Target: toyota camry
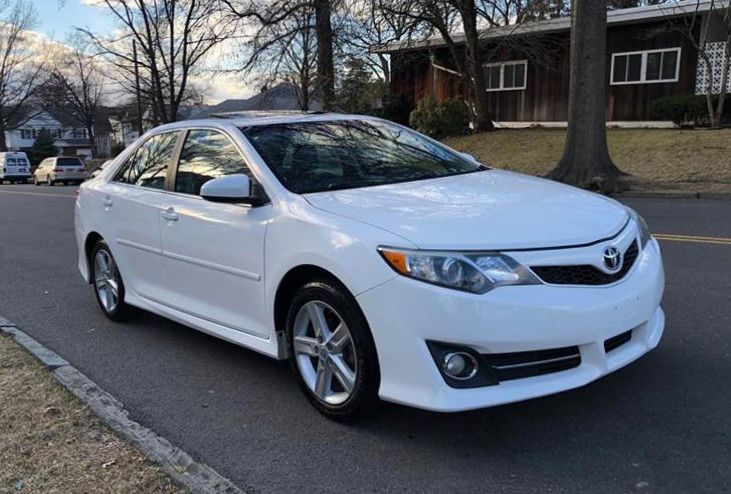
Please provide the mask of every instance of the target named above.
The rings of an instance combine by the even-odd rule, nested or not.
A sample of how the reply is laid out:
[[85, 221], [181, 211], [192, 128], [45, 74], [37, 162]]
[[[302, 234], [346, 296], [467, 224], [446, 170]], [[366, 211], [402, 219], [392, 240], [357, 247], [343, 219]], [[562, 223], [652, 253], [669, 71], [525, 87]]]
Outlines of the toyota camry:
[[141, 308], [280, 360], [288, 360], [306, 397], [321, 413], [336, 419], [365, 414], [381, 399], [430, 410], [449, 412], [487, 407], [550, 394], [585, 385], [639, 358], [658, 344], [665, 324], [660, 302], [665, 287], [661, 253], [644, 220], [634, 211], [609, 198], [550, 181], [494, 169], [407, 128], [380, 119], [349, 115], [284, 113], [259, 115], [237, 114], [165, 125], [151, 130], [80, 188], [74, 212], [81, 275], [91, 285], [100, 309], [113, 321], [122, 321]]

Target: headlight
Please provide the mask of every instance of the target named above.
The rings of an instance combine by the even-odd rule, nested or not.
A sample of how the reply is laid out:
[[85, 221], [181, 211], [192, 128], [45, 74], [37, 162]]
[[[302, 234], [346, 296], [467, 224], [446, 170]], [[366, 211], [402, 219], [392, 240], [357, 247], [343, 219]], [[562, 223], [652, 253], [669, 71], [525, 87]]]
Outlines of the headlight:
[[627, 211], [629, 212], [630, 216], [635, 222], [638, 226], [641, 245], [643, 249], [650, 239], [651, 237], [651, 232], [644, 218], [640, 215], [634, 210], [626, 206]]
[[499, 286], [541, 284], [540, 280], [529, 270], [507, 255], [496, 253], [468, 253], [400, 250], [383, 247], [378, 250], [390, 266], [401, 275], [437, 285], [480, 294], [485, 293]]

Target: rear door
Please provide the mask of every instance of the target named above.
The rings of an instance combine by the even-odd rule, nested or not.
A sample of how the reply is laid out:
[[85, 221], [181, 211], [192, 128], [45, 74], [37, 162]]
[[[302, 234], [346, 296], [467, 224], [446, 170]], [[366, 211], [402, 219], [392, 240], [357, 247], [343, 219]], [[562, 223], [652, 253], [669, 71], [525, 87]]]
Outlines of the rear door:
[[245, 173], [255, 180], [244, 159], [230, 138], [217, 130], [201, 129], [188, 131], [180, 152], [179, 164], [171, 177], [171, 193], [167, 194], [160, 215], [164, 273], [169, 292], [166, 304], [172, 308], [215, 324], [261, 337], [267, 337], [263, 292], [264, 240], [267, 225], [271, 217], [271, 204], [253, 208], [246, 205], [208, 202], [200, 197], [200, 188], [207, 181], [224, 175]]
[[161, 299], [165, 290], [162, 275], [159, 218], [160, 213], [167, 203], [164, 189], [166, 177], [177, 143], [180, 132], [167, 132], [151, 136], [132, 154], [116, 173], [112, 180], [100, 187], [94, 207], [100, 208], [106, 239], [110, 244], [127, 289], [146, 299], [157, 300]]

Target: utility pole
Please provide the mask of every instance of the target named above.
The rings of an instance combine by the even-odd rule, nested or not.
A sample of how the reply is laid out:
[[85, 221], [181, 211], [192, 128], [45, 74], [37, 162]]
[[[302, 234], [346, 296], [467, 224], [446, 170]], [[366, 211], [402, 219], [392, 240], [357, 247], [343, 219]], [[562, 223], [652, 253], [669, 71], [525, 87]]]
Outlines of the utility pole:
[[137, 128], [139, 136], [142, 136], [143, 132], [142, 109], [141, 94], [139, 72], [138, 62], [137, 45], [136, 40], [133, 40], [133, 53], [134, 65], [135, 81], [135, 85], [137, 108]]

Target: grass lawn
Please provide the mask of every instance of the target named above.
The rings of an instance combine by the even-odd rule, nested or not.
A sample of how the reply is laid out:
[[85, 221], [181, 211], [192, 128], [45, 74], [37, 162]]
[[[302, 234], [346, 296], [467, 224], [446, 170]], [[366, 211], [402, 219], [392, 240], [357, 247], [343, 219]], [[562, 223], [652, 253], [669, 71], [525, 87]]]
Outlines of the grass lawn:
[[183, 492], [137, 450], [119, 437], [107, 427], [85, 406], [59, 384], [38, 361], [8, 337], [0, 336], [0, 492], [42, 493], [51, 492], [66, 493], [71, 492], [86, 493], [119, 492], [170, 493]]
[[[609, 129], [608, 139], [611, 156], [620, 169], [630, 174], [626, 182], [632, 190], [644, 190], [700, 192], [731, 192], [731, 129], [710, 130]], [[443, 139], [446, 144], [458, 150], [472, 154], [485, 163], [492, 166], [535, 175], [544, 175], [554, 167], [562, 153], [565, 137], [565, 129], [506, 129], [493, 132]]]

